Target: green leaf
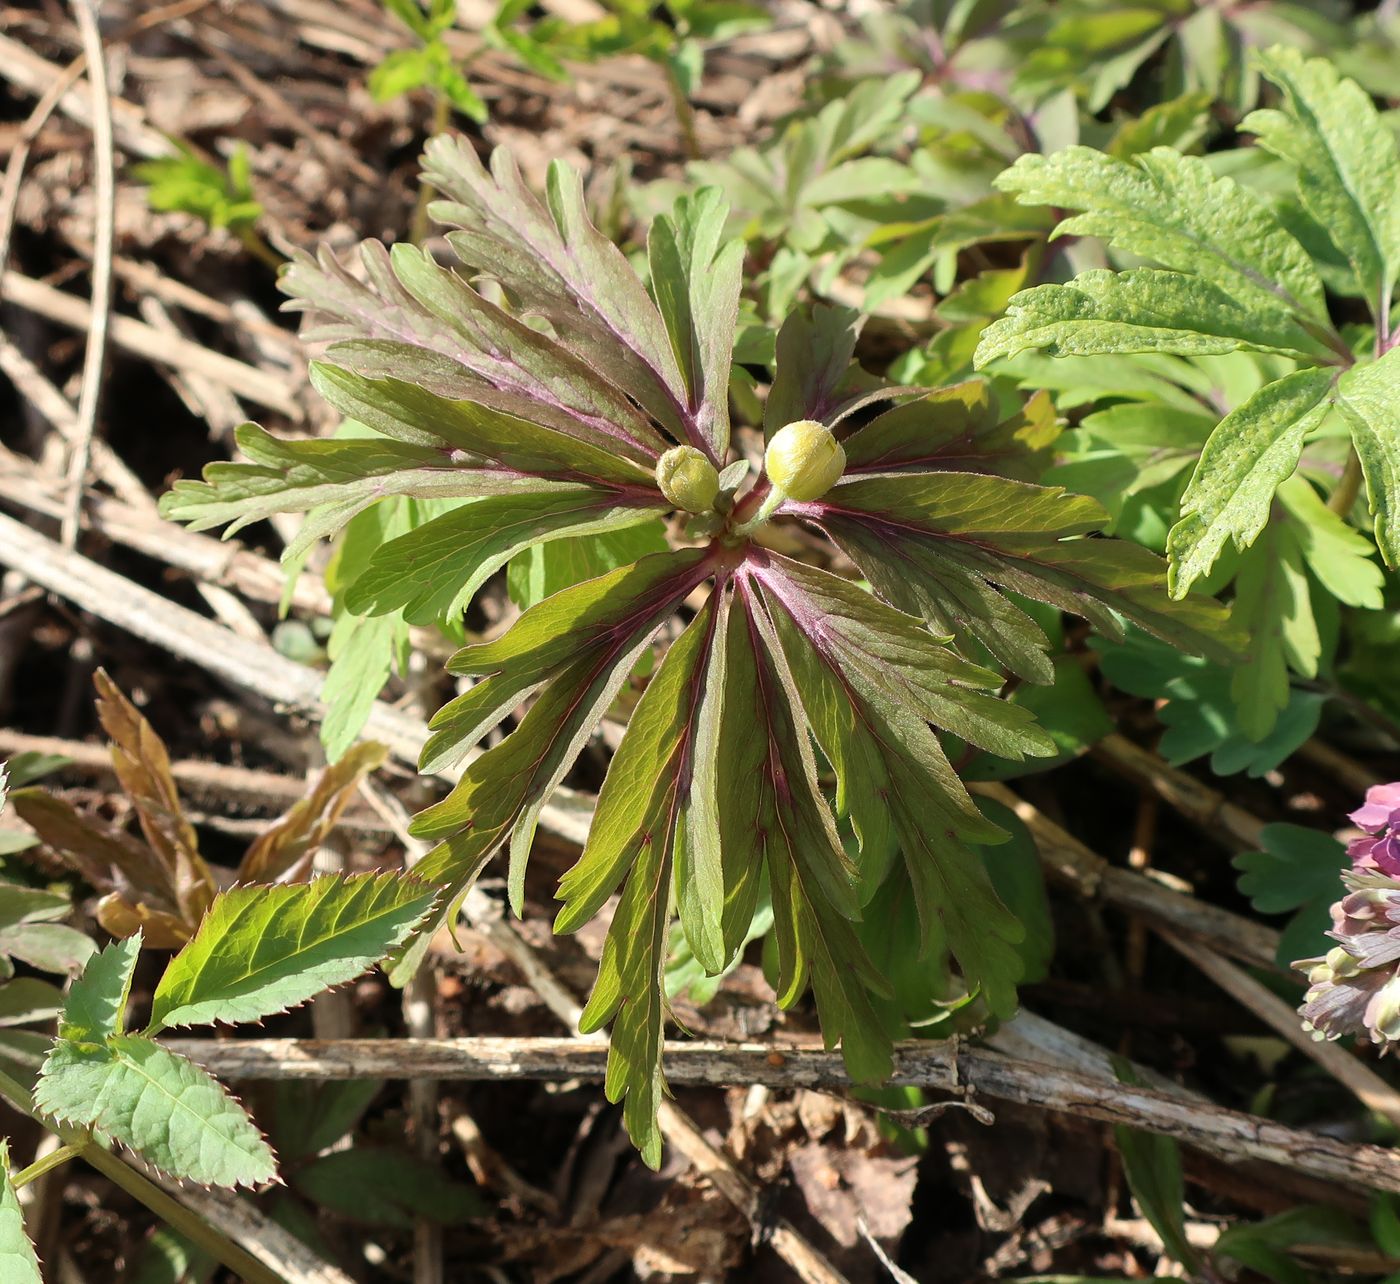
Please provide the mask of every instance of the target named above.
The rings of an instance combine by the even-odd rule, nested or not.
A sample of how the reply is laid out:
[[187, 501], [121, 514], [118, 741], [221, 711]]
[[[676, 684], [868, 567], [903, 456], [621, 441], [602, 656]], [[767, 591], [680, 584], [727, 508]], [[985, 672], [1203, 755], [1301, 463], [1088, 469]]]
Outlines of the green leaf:
[[691, 743], [690, 717], [705, 670], [704, 655], [714, 625], [713, 605], [701, 612], [668, 652], [639, 704], [604, 785], [584, 854], [560, 882], [561, 912], [555, 930], [570, 931], [592, 915], [626, 872], [626, 882], [605, 942], [597, 982], [578, 1024], [587, 1033], [613, 1020], [605, 1088], [609, 1101], [624, 1100], [624, 1122], [648, 1166], [659, 1167], [662, 1140], [656, 1115], [665, 1089], [661, 1063], [665, 1008], [663, 981], [671, 906], [671, 887], [683, 758]]
[[1181, 516], [1167, 539], [1170, 564], [1169, 580], [1173, 596], [1183, 597], [1196, 579], [1210, 571], [1229, 539], [1239, 549], [1248, 548], [1266, 526], [1277, 487], [1296, 470], [1306, 436], [1317, 426], [1330, 407], [1333, 377], [1326, 369], [1299, 370], [1266, 386], [1224, 418], [1211, 433], [1181, 502]]
[[406, 639], [408, 625], [399, 613], [363, 617], [345, 609], [337, 618], [328, 641], [328, 652], [332, 661], [319, 696], [328, 709], [321, 728], [321, 741], [327, 758], [333, 761], [348, 752], [364, 727], [375, 701], [389, 679], [393, 666], [393, 658]]
[[512, 558], [507, 569], [507, 587], [512, 601], [522, 610], [528, 609], [555, 593], [656, 553], [665, 553], [669, 547], [663, 522], [657, 520], [646, 520], [618, 529], [587, 536], [565, 537], [531, 545]]
[[351, 1134], [384, 1086], [383, 1081], [364, 1079], [335, 1082], [284, 1081], [275, 1085], [270, 1107], [268, 1130], [284, 1163], [291, 1163], [320, 1153]]
[[1237, 297], [1203, 277], [1156, 269], [1131, 269], [1120, 272], [1095, 269], [1079, 275], [1067, 285], [1040, 285], [1013, 295], [1005, 316], [984, 330], [973, 359], [977, 368], [1028, 349], [1041, 349], [1053, 356], [1147, 353], [1190, 355], [1217, 354], [1243, 350], [1278, 353], [1317, 363], [1323, 348], [1301, 329], [1288, 311], [1247, 296]]
[[236, 430], [237, 445], [250, 462], [214, 462], [205, 467], [202, 481], [180, 480], [161, 499], [161, 514], [199, 531], [227, 524], [226, 539], [247, 525], [278, 513], [305, 512], [312, 514], [282, 556], [285, 562], [295, 563], [317, 540], [332, 534], [365, 508], [386, 496], [459, 497], [504, 492], [508, 483], [479, 469], [449, 465], [440, 449], [377, 439], [284, 441], [249, 423]]
[[702, 435], [662, 318], [624, 254], [595, 228], [587, 216], [580, 175], [558, 161], [549, 167], [546, 208], [529, 192], [507, 150], [496, 149], [488, 175], [468, 139], [443, 134], [426, 144], [424, 179], [448, 198], [429, 207], [435, 219], [460, 227], [448, 240], [465, 265], [508, 281], [524, 312], [537, 312], [568, 338], [571, 350], [629, 395], [678, 442], [695, 441]]
[[1055, 235], [1101, 236], [1114, 247], [1178, 272], [1194, 274], [1266, 313], [1294, 314], [1296, 319], [1330, 325], [1321, 282], [1311, 258], [1264, 203], [1229, 177], [1217, 177], [1205, 161], [1162, 146], [1124, 161], [1087, 147], [1073, 146], [1048, 156], [1026, 154], [996, 180], [1000, 189], [1014, 192], [1020, 202], [1087, 211], [1060, 222]]
[[171, 962], [154, 992], [151, 1031], [173, 1026], [255, 1021], [306, 1002], [320, 991], [355, 979], [401, 943], [434, 901], [434, 892], [412, 879], [388, 873], [342, 878], [328, 875], [304, 884], [236, 888], [219, 896], [191, 940]]
[[989, 819], [1010, 836], [1007, 842], [983, 848], [982, 853], [991, 882], [999, 899], [1021, 924], [1025, 935], [1015, 946], [1022, 966], [1021, 982], [1027, 984], [1046, 979], [1055, 948], [1055, 931], [1045, 884], [1044, 868], [1034, 841], [1023, 822], [1008, 808], [991, 800], [980, 799], [978, 805]]
[[[450, 664], [455, 671], [488, 676], [442, 710], [432, 724], [439, 732], [424, 749], [425, 760], [452, 761], [516, 704], [522, 694], [545, 681], [551, 682], [509, 737], [471, 763], [448, 797], [416, 816], [410, 831], [417, 836], [445, 840], [414, 868], [419, 878], [450, 884], [450, 892], [424, 930], [444, 920], [453, 901], [466, 890], [507, 833], [511, 834], [509, 888], [514, 905], [522, 904], [525, 864], [541, 808], [572, 764], [661, 623], [709, 573], [708, 550], [692, 549], [652, 557], [551, 597], [525, 613], [498, 643], [463, 649]], [[624, 584], [631, 592], [611, 592]]]
[[705, 551], [691, 549], [655, 554], [555, 594], [528, 609], [500, 639], [463, 648], [448, 661], [448, 671], [462, 675], [481, 675], [481, 680], [437, 712], [429, 724], [434, 733], [424, 747], [420, 768], [433, 772], [456, 762], [535, 688], [566, 670], [575, 660], [605, 648], [610, 654], [620, 637], [630, 648], [638, 637], [649, 636], [674, 610], [677, 603], [709, 574], [708, 560]]
[[[1161, 1239], [1168, 1254], [1194, 1276], [1199, 1273], [1199, 1257], [1187, 1240], [1185, 1227], [1184, 1184], [1179, 1146], [1174, 1139], [1118, 1125], [1113, 1132], [1128, 1184], [1139, 1207]], [[1119, 1080], [1131, 1084], [1136, 1082], [1124, 1063], [1117, 1067]]]
[[816, 304], [809, 312], [801, 309], [790, 314], [778, 332], [776, 357], [777, 373], [765, 403], [764, 432], [767, 439], [788, 423], [804, 419], [830, 423], [841, 401], [840, 390], [849, 373], [852, 356], [861, 325], [860, 317], [853, 309]]
[[85, 1043], [98, 1043], [123, 1032], [125, 1022], [125, 1012], [135, 966], [142, 944], [140, 932], [124, 940], [112, 942], [89, 960], [82, 974], [71, 986], [59, 1023], [59, 1039]]
[[1288, 967], [1294, 960], [1326, 952], [1325, 933], [1331, 924], [1330, 907], [1340, 894], [1340, 874], [1348, 862], [1344, 847], [1331, 834], [1288, 824], [1270, 824], [1260, 830], [1261, 851], [1239, 854], [1231, 861], [1239, 873], [1238, 890], [1249, 898], [1254, 911], [1263, 914], [1293, 913], [1293, 919], [1281, 936], [1277, 958], [1281, 966]]
[[489, 577], [512, 557], [529, 546], [561, 536], [582, 536], [626, 527], [652, 518], [662, 502], [658, 494], [654, 507], [647, 508], [586, 485], [559, 482], [546, 489], [537, 487], [469, 502], [380, 546], [346, 593], [346, 608], [361, 614], [382, 614], [401, 610], [409, 624], [425, 624], [459, 615]]
[[771, 612], [811, 730], [838, 775], [837, 808], [850, 815], [861, 845], [863, 879], [879, 880], [895, 845], [902, 854], [918, 916], [923, 957], [947, 946], [958, 959], [970, 990], [982, 987], [993, 1012], [1009, 1015], [1015, 1005], [1015, 983], [1021, 973], [1016, 948], [1024, 930], [997, 898], [982, 860], [969, 844], [1000, 841], [1004, 835], [973, 803], [949, 763], [935, 735], [919, 715], [867, 680], [848, 684], [846, 672], [815, 646], [801, 615], [784, 606]]
[[272, 1180], [276, 1174], [275, 1156], [245, 1111], [206, 1070], [140, 1036], [116, 1035], [100, 1045], [59, 1040], [46, 1062], [34, 1097], [40, 1112], [65, 1123], [90, 1127], [133, 1150], [164, 1173], [208, 1185], [222, 1186], [255, 1185]]
[[891, 1043], [870, 997], [890, 994], [889, 986], [870, 961], [851, 923], [859, 914], [855, 869], [841, 846], [828, 805], [819, 788], [810, 740], [802, 728], [803, 707], [798, 685], [765, 604], [754, 600], [746, 589], [742, 609], [732, 612], [733, 627], [747, 637], [730, 639], [728, 665], [752, 664], [754, 706], [725, 708], [734, 728], [724, 734], [731, 744], [737, 735], [749, 735], [763, 746], [758, 808], [751, 820], [751, 839], [763, 855], [772, 899], [777, 993], [780, 1006], [792, 1006], [810, 984], [818, 1009], [824, 1042], [829, 1049], [840, 1041], [847, 1071], [856, 1082], [878, 1082], [888, 1077], [892, 1067]]
[[1287, 516], [1290, 528], [1310, 572], [1327, 591], [1341, 603], [1378, 611], [1384, 604], [1385, 573], [1374, 561], [1375, 546], [1340, 515], [1332, 511], [1307, 481], [1295, 476], [1279, 486], [1278, 498]]
[[294, 1169], [290, 1181], [293, 1189], [320, 1207], [356, 1223], [410, 1230], [419, 1217], [443, 1226], [458, 1226], [465, 1221], [487, 1215], [487, 1206], [473, 1187], [448, 1178], [439, 1165], [401, 1151], [382, 1147], [358, 1146], [324, 1155]]
[[377, 102], [383, 103], [432, 83], [433, 70], [431, 62], [423, 49], [402, 49], [389, 52], [371, 71], [367, 83], [371, 97]]
[[25, 1230], [23, 1211], [12, 1182], [7, 1141], [0, 1141], [0, 1273], [8, 1284], [43, 1284], [37, 1256]]
[[1265, 75], [1283, 91], [1283, 109], [1255, 111], [1240, 126], [1258, 136], [1260, 144], [1298, 169], [1298, 193], [1304, 207], [1351, 264], [1359, 286], [1377, 317], [1400, 268], [1400, 156], [1395, 137], [1381, 120], [1369, 95], [1324, 59], [1306, 59], [1295, 49], [1277, 46], [1255, 56]]
[[1388, 568], [1400, 567], [1400, 349], [1392, 349], [1376, 361], [1345, 372], [1338, 383], [1337, 403], [1346, 418], [1362, 468], [1378, 546]]
[[19, 1025], [48, 1020], [58, 1015], [63, 1008], [64, 998], [61, 990], [47, 982], [32, 978], [19, 978], [0, 985], [0, 1026]]
[[1102, 527], [1107, 517], [1096, 502], [1053, 489], [986, 475], [951, 472], [855, 477], [841, 482], [817, 503], [802, 507], [849, 554], [886, 602], [925, 619], [935, 634], [952, 635], [959, 644], [977, 643], [1017, 674], [1034, 681], [1048, 681], [1053, 674], [1044, 653], [1049, 644], [1038, 624], [1003, 592], [1010, 591], [1084, 617], [1110, 637], [1122, 636], [1119, 614], [1179, 646], [1229, 663], [1238, 655], [1238, 640], [1230, 631], [1220, 604], [1197, 596], [1176, 603], [1165, 595], [1165, 563], [1146, 550], [1122, 540], [1076, 538]]
[[1309, 677], [1316, 675], [1322, 647], [1312, 606], [1311, 593], [1299, 543], [1289, 523], [1274, 522], [1268, 526], [1259, 541], [1242, 556], [1236, 578], [1232, 618], [1248, 638], [1246, 660], [1235, 669], [1230, 686], [1243, 732], [1255, 741], [1268, 734], [1290, 699], [1289, 668]]
[[745, 253], [741, 239], [722, 240], [730, 208], [717, 189], [708, 187], [678, 199], [670, 215], [654, 220], [647, 239], [651, 286], [687, 390], [689, 407], [698, 408], [697, 425], [701, 439], [688, 443], [702, 448], [716, 463], [723, 463], [731, 440], [727, 394]]

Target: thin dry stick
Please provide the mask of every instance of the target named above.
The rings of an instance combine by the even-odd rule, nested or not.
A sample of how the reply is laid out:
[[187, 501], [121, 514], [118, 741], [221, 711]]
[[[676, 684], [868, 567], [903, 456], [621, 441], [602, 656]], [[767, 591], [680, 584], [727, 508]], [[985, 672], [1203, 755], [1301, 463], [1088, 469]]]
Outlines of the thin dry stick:
[[[596, 1048], [606, 1061], [608, 1043], [602, 1034], [582, 1035], [577, 1028], [582, 1009], [573, 994], [556, 978], [511, 922], [505, 919], [499, 905], [473, 887], [462, 909], [472, 928], [483, 933], [514, 962], [541, 999], [571, 1033], [571, 1039], [554, 1041], [568, 1048]], [[756, 1232], [766, 1224], [758, 1188], [720, 1151], [709, 1143], [686, 1114], [670, 1101], [664, 1101], [659, 1109], [659, 1124], [665, 1138], [679, 1150], [743, 1213]], [[842, 1276], [783, 1218], [770, 1228], [770, 1243], [806, 1284], [846, 1284]], [[401, 835], [410, 862], [422, 853], [424, 845], [406, 832], [407, 817], [398, 801], [371, 781], [364, 781], [360, 789]]]
[[[76, 412], [65, 397], [13, 343], [0, 334], [0, 370], [5, 373], [28, 404], [48, 421], [72, 446], [79, 436], [79, 422]], [[142, 482], [102, 439], [92, 441], [92, 462], [95, 473], [127, 504], [148, 514], [155, 514], [156, 503]], [[8, 483], [15, 499], [23, 504], [30, 497], [29, 487], [14, 487], [16, 470], [27, 470], [44, 485], [49, 475], [29, 461], [0, 448], [0, 482]]]
[[1214, 947], [1249, 964], [1274, 969], [1279, 935], [1264, 925], [1165, 886], [1142, 873], [1114, 866], [1005, 786], [997, 783], [981, 783], [971, 786], [976, 793], [997, 800], [1014, 812], [1029, 830], [1048, 873], [1087, 897], [1096, 897], [1126, 912], [1141, 915], [1173, 930], [1211, 942]]
[[[65, 69], [52, 64], [20, 42], [0, 32], [0, 78], [34, 96], [42, 96], [56, 80], [65, 75]], [[119, 98], [112, 98], [114, 134], [124, 150], [147, 159], [173, 155], [177, 149], [165, 136], [147, 124], [143, 110], [132, 102]], [[83, 126], [91, 127], [93, 123], [90, 98], [75, 87], [70, 87], [59, 96], [58, 107], [66, 116]]]
[[[924, 1041], [896, 1044], [892, 1082], [965, 1096], [969, 1093], [1095, 1120], [1140, 1128], [1245, 1159], [1262, 1160], [1362, 1188], [1400, 1190], [1400, 1152], [1368, 1144], [1353, 1145], [1173, 1093], [1105, 1080], [983, 1049]], [[567, 1038], [466, 1038], [433, 1040], [374, 1039], [322, 1042], [307, 1040], [167, 1040], [166, 1045], [230, 1079], [294, 1079], [433, 1078], [442, 1080], [601, 1079], [605, 1074], [607, 1047]], [[845, 1090], [852, 1087], [840, 1054], [814, 1046], [667, 1041], [664, 1052], [668, 1078], [675, 1083]]]
[[1157, 929], [1162, 939], [1239, 1002], [1348, 1089], [1369, 1109], [1400, 1126], [1400, 1094], [1359, 1058], [1333, 1042], [1315, 1040], [1303, 1030], [1295, 1009], [1246, 973], [1212, 950], [1196, 942], [1187, 942], [1169, 932]]
[[[290, 390], [285, 376], [280, 376], [206, 348], [190, 340], [164, 334], [129, 316], [111, 315], [108, 337], [118, 348], [172, 369], [199, 373], [251, 401], [286, 414], [296, 422], [304, 418], [304, 412]], [[0, 281], [0, 298], [62, 325], [79, 330], [89, 329], [93, 311], [83, 299], [9, 270]]]
[[[90, 496], [83, 519], [94, 530], [116, 543], [133, 549], [210, 584], [237, 589], [245, 598], [276, 605], [283, 599], [286, 574], [280, 564], [251, 551], [235, 540], [218, 540], [161, 519], [143, 486], [144, 503], [121, 502], [100, 495]], [[0, 498], [56, 519], [62, 514], [60, 482], [42, 468], [0, 446]], [[321, 576], [303, 568], [290, 591], [290, 605], [298, 611], [327, 617], [332, 611], [332, 597]], [[94, 442], [94, 464], [100, 476], [115, 487], [116, 468], [126, 468], [100, 439]], [[0, 340], [0, 369], [4, 369], [5, 344]]]
[[1265, 823], [1231, 801], [1218, 791], [1164, 761], [1160, 756], [1117, 733], [1113, 733], [1099, 741], [1090, 752], [1096, 759], [1154, 792], [1199, 827], [1214, 835], [1223, 836], [1230, 845], [1242, 850], [1256, 850], [1261, 844], [1260, 833]]
[[71, 448], [68, 476], [70, 490], [61, 530], [61, 541], [68, 549], [75, 546], [106, 364], [106, 349], [111, 307], [115, 217], [115, 152], [105, 56], [92, 0], [71, 0], [87, 63], [93, 104], [95, 226], [89, 326], [78, 406], [78, 436]]
[[[325, 675], [288, 659], [267, 646], [254, 643], [40, 535], [0, 513], [0, 564], [11, 566], [32, 581], [94, 615], [199, 666], [217, 677], [316, 719], [324, 714], [319, 692]], [[377, 700], [367, 721], [364, 736], [384, 743], [396, 757], [414, 766], [428, 733], [424, 722]], [[560, 788], [540, 816], [547, 831], [581, 845], [587, 834], [592, 803], [576, 791]]]

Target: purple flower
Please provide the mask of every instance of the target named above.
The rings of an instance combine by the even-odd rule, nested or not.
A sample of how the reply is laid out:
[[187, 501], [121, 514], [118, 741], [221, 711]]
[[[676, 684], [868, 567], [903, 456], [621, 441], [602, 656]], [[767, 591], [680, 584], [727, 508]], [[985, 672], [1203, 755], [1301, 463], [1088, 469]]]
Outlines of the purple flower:
[[1300, 1009], [1304, 1027], [1320, 1039], [1333, 1039], [1350, 1034], [1365, 1035], [1379, 1045], [1400, 1038], [1400, 881], [1374, 869], [1360, 867], [1341, 875], [1348, 894], [1331, 909], [1333, 926], [1328, 935], [1340, 943], [1324, 956], [1295, 962], [1292, 967], [1307, 974], [1309, 986]]
[[1351, 821], [1366, 833], [1349, 843], [1347, 850], [1357, 870], [1377, 870], [1394, 877], [1400, 877], [1400, 782], [1372, 786], [1367, 792], [1365, 804], [1350, 814]]

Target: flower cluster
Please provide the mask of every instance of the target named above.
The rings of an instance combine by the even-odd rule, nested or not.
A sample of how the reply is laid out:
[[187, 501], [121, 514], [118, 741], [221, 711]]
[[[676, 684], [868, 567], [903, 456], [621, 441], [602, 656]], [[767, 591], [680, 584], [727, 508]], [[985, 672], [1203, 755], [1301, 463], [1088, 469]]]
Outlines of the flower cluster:
[[1365, 1033], [1373, 1043], [1382, 1044], [1400, 1038], [1400, 900], [1400, 782], [1368, 789], [1365, 804], [1349, 817], [1364, 832], [1347, 846], [1354, 868], [1341, 876], [1348, 893], [1331, 910], [1333, 925], [1328, 935], [1339, 943], [1324, 956], [1293, 963], [1295, 968], [1306, 973], [1310, 984], [1299, 1012], [1306, 1028], [1318, 1039]]

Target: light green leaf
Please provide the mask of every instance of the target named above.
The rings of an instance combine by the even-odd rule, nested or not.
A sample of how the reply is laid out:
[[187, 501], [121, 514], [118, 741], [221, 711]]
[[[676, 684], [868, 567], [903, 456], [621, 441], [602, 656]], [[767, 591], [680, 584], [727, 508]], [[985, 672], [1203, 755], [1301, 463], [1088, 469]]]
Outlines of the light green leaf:
[[45, 1064], [35, 1095], [36, 1107], [44, 1114], [70, 1124], [90, 1127], [133, 1150], [164, 1173], [203, 1184], [219, 1186], [255, 1185], [272, 1180], [276, 1174], [275, 1156], [244, 1109], [203, 1069], [146, 1038], [119, 1034], [98, 1045], [59, 1040]]
[[1235, 296], [1202, 277], [1155, 269], [1132, 269], [1120, 272], [1096, 269], [1083, 273], [1066, 285], [1040, 285], [1012, 296], [1006, 315], [984, 330], [973, 360], [978, 368], [1028, 349], [1042, 349], [1054, 356], [1143, 353], [1153, 352], [1184, 355], [1219, 354], [1242, 350], [1283, 353], [1317, 363], [1322, 348], [1304, 333], [1286, 310]]
[[713, 607], [702, 611], [668, 653], [633, 716], [640, 733], [623, 759], [632, 726], [619, 751], [623, 772], [615, 784], [610, 770], [598, 803], [603, 829], [595, 845], [596, 818], [584, 855], [560, 884], [562, 930], [575, 926], [597, 908], [599, 892], [609, 894], [628, 865], [632, 866], [607, 936], [595, 986], [579, 1022], [580, 1031], [591, 1032], [613, 1020], [605, 1088], [609, 1101], [624, 1100], [624, 1123], [648, 1166], [659, 1167], [662, 1140], [656, 1115], [665, 1089], [661, 1060], [666, 1005], [663, 984], [671, 908], [672, 876], [683, 755], [690, 742], [689, 723], [713, 621]]
[[387, 102], [401, 95], [431, 84], [432, 67], [423, 49], [401, 49], [392, 51], [369, 73], [368, 86], [372, 98], [379, 103]]
[[1381, 120], [1369, 95], [1323, 58], [1306, 59], [1295, 49], [1278, 46], [1256, 55], [1263, 72], [1284, 92], [1283, 109], [1255, 111], [1240, 126], [1258, 136], [1261, 145], [1298, 168], [1298, 193], [1306, 210], [1350, 262], [1362, 293], [1377, 317], [1400, 268], [1400, 158], [1395, 137]]
[[480, 470], [447, 464], [441, 450], [378, 438], [349, 440], [321, 439], [290, 441], [278, 439], [254, 424], [244, 424], [235, 434], [240, 451], [252, 462], [217, 462], [206, 465], [202, 481], [182, 479], [160, 499], [161, 514], [199, 531], [227, 524], [226, 538], [251, 523], [279, 513], [306, 512], [312, 514], [284, 554], [284, 561], [295, 563], [317, 540], [332, 534], [370, 504], [388, 496], [453, 497], [499, 493], [507, 488], [507, 480]]
[[1326, 369], [1299, 370], [1264, 387], [1221, 421], [1207, 441], [1181, 503], [1181, 516], [1168, 538], [1171, 592], [1179, 598], [1184, 596], [1193, 582], [1211, 569], [1229, 539], [1239, 549], [1250, 547], [1268, 521], [1276, 489], [1296, 469], [1306, 435], [1316, 427], [1329, 408], [1333, 379]]
[[0, 1276], [9, 1284], [43, 1284], [37, 1256], [25, 1230], [23, 1211], [12, 1183], [7, 1142], [0, 1139]]
[[1265, 312], [1289, 312], [1329, 326], [1321, 281], [1310, 257], [1265, 204], [1230, 177], [1217, 177], [1205, 161], [1162, 146], [1124, 161], [1081, 145], [1048, 155], [1026, 154], [996, 180], [999, 188], [1017, 193], [1019, 202], [1088, 211], [1060, 222], [1055, 235], [1098, 235], [1117, 248], [1176, 271], [1197, 275]]
[[100, 1042], [123, 1031], [126, 1007], [135, 966], [142, 944], [140, 931], [131, 937], [111, 943], [89, 960], [82, 974], [71, 986], [59, 1023], [59, 1038], [86, 1043]]
[[607, 492], [582, 484], [557, 482], [544, 489], [520, 488], [520, 493], [504, 494], [469, 502], [381, 546], [345, 594], [347, 608], [360, 614], [380, 614], [401, 610], [410, 624], [429, 624], [442, 617], [456, 617], [490, 576], [525, 547], [565, 535], [582, 536], [621, 528], [652, 518], [662, 502], [658, 494], [656, 508], [621, 502]]
[[1354, 446], [1361, 463], [1378, 546], [1388, 567], [1400, 567], [1400, 349], [1392, 349], [1376, 361], [1347, 371], [1339, 380], [1337, 402], [1349, 425]]
[[701, 408], [697, 425], [702, 439], [691, 443], [706, 451], [716, 463], [724, 462], [730, 439], [727, 391], [739, 301], [745, 247], [740, 239], [722, 240], [729, 207], [717, 188], [706, 187], [678, 199], [671, 214], [654, 220], [647, 239], [652, 290], [670, 338], [671, 346], [689, 394], [689, 405]]
[[321, 699], [328, 709], [321, 728], [321, 741], [328, 760], [335, 761], [345, 754], [357, 739], [367, 720], [374, 703], [391, 675], [394, 655], [408, 634], [408, 626], [399, 613], [363, 617], [347, 610], [337, 618], [328, 643], [328, 651], [332, 662], [322, 686]]
[[308, 883], [236, 888], [218, 897], [191, 940], [171, 962], [155, 990], [150, 1029], [224, 1022], [252, 1022], [301, 1004], [323, 990], [355, 979], [400, 944], [433, 903], [435, 892], [415, 880], [391, 873], [342, 878], [328, 875]]
[[659, 520], [643, 520], [629, 526], [592, 535], [561, 538], [531, 545], [511, 559], [507, 571], [507, 587], [512, 601], [524, 611], [555, 593], [652, 554], [665, 552], [669, 548], [663, 523]]
[[1374, 610], [1383, 607], [1384, 571], [1374, 562], [1375, 545], [1330, 508], [1302, 477], [1293, 477], [1279, 487], [1278, 498], [1291, 519], [1290, 527], [1310, 572], [1333, 597], [1348, 605]]
[[19, 978], [0, 985], [0, 1026], [10, 1026], [48, 1020], [61, 1012], [64, 1002], [62, 991], [50, 983], [33, 978]]
[[1280, 712], [1287, 706], [1290, 694], [1289, 667], [1307, 677], [1316, 676], [1321, 644], [1311, 604], [1310, 589], [1300, 547], [1289, 522], [1274, 522], [1242, 557], [1235, 581], [1235, 597], [1232, 618], [1246, 635], [1248, 649], [1245, 661], [1233, 670], [1231, 689], [1242, 729], [1251, 740], [1260, 740], [1272, 730]]

